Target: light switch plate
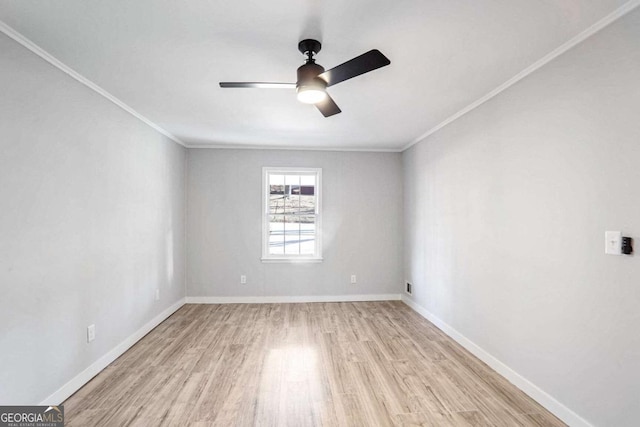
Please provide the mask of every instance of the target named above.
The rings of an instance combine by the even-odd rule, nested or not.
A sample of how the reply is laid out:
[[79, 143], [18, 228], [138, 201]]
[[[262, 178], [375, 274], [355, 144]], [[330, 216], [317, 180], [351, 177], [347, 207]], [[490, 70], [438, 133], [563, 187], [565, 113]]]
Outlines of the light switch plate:
[[618, 231], [605, 231], [605, 254], [614, 255], [621, 255], [622, 253], [621, 249], [622, 245], [622, 232]]

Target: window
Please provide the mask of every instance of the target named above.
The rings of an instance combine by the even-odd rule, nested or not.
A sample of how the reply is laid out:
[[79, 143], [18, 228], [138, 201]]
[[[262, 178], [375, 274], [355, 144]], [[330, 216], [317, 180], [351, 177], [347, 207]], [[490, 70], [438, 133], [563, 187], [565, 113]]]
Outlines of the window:
[[318, 261], [322, 260], [320, 235], [321, 227], [320, 203], [321, 199], [321, 169], [312, 168], [276, 168], [264, 167], [263, 175], [263, 261]]

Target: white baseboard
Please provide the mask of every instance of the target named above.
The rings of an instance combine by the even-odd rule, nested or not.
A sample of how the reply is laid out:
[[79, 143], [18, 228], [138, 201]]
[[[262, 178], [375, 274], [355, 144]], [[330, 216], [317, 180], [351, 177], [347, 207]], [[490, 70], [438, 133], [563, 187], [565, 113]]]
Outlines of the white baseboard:
[[115, 347], [65, 384], [59, 389], [41, 402], [40, 405], [59, 405], [83, 386], [116, 359], [157, 326], [185, 304], [185, 298], [182, 298], [155, 317], [138, 330]]
[[222, 304], [245, 303], [297, 303], [320, 302], [336, 302], [377, 301], [400, 300], [400, 294], [373, 294], [369, 295], [347, 295], [325, 296], [255, 296], [211, 297], [207, 296], [197, 297], [186, 297], [186, 304]]
[[547, 393], [486, 351], [452, 327], [420, 305], [416, 303], [407, 296], [402, 295], [402, 301], [423, 317], [428, 320], [440, 329], [450, 337], [517, 387], [552, 413], [568, 425], [574, 427], [594, 427], [590, 423], [568, 408]]

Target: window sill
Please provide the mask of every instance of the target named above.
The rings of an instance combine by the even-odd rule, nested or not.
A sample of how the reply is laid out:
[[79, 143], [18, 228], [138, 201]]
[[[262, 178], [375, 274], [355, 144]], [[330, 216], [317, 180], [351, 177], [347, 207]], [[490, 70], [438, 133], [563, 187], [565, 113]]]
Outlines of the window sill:
[[260, 259], [264, 263], [319, 263], [323, 262], [323, 258], [316, 258], [318, 257], [310, 258], [264, 258], [264, 257]]

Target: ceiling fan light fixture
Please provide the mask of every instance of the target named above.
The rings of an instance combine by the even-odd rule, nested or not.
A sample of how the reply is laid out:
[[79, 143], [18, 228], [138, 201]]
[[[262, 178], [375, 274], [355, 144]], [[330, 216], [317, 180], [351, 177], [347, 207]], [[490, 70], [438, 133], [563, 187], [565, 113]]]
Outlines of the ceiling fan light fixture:
[[296, 83], [254, 82], [219, 82], [221, 88], [296, 88], [298, 100], [303, 103], [314, 104], [324, 117], [329, 117], [341, 112], [341, 110], [332, 98], [325, 90], [331, 86], [380, 68], [389, 65], [390, 61], [378, 49], [373, 49], [327, 71], [321, 65], [316, 63], [314, 56], [321, 50], [321, 42], [311, 39], [304, 39], [298, 45], [298, 49], [306, 58], [304, 64], [298, 67]]
[[326, 99], [327, 94], [324, 88], [317, 86], [301, 86], [297, 88], [297, 99], [301, 102], [307, 104], [316, 104]]

